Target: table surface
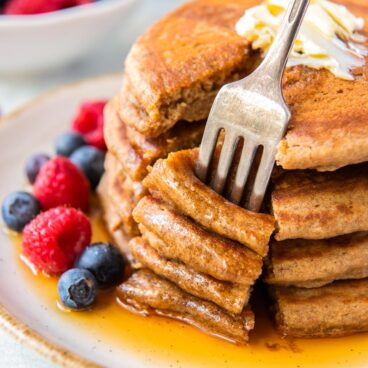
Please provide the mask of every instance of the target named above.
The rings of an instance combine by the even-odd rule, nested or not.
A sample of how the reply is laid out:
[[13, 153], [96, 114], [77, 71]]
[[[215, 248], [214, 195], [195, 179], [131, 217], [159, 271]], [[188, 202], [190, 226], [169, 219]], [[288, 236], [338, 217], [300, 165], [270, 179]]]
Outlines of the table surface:
[[[169, 10], [173, 8], [184, 0], [140, 0], [133, 8], [119, 30], [111, 40], [98, 49], [84, 61], [64, 69], [40, 75], [33, 75], [16, 79], [0, 76], [0, 110], [2, 114], [10, 112], [35, 97], [49, 90], [73, 81], [102, 74], [121, 71], [124, 59], [135, 39], [154, 21]], [[6, 367], [17, 368], [52, 368], [56, 366], [47, 361], [37, 354], [26, 347], [19, 344], [10, 336], [0, 329], [0, 368]]]

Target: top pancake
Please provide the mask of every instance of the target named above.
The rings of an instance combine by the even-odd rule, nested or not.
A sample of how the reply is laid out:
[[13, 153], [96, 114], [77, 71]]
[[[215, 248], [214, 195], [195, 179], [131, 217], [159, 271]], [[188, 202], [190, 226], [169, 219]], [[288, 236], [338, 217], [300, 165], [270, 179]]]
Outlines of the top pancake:
[[287, 133], [278, 148], [277, 163], [285, 169], [316, 169], [320, 171], [331, 171], [347, 165], [368, 161], [368, 147], [367, 143], [368, 129], [368, 63], [360, 70], [355, 70], [355, 81], [350, 81], [339, 79], [326, 70], [317, 71], [303, 67], [296, 67], [288, 70], [285, 76], [284, 95], [292, 114]]
[[[353, 73], [355, 77], [355, 81], [349, 81], [337, 78], [331, 73], [326, 70], [316, 70], [301, 66], [287, 69], [283, 80], [283, 94], [292, 114], [287, 133], [279, 146], [277, 157], [277, 163], [285, 169], [316, 169], [320, 171], [331, 171], [347, 165], [368, 161], [368, 146], [365, 141], [368, 134], [368, 63], [364, 67], [355, 69]], [[365, 33], [368, 29], [368, 3], [364, 0], [333, 0], [346, 6], [352, 13], [365, 19]]]
[[[146, 136], [157, 136], [169, 129], [179, 120], [194, 121], [204, 119], [208, 116], [212, 101], [221, 85], [249, 73], [259, 61], [259, 55], [251, 51], [251, 46], [245, 39], [238, 36], [235, 31], [235, 24], [245, 10], [259, 2], [255, 0], [197, 0], [184, 5], [166, 16], [141, 37], [133, 47], [126, 61], [126, 72], [123, 89], [120, 98], [119, 114], [123, 121], [132, 126]], [[368, 65], [355, 72], [356, 78], [353, 82], [339, 79], [326, 70], [321, 71], [299, 66], [288, 69], [284, 77], [283, 92], [292, 114], [289, 130], [280, 145], [277, 157], [278, 164], [287, 169], [304, 169], [333, 170], [343, 166], [368, 160], [368, 145], [364, 144], [368, 132]], [[368, 4], [363, 0], [336, 1], [345, 4], [355, 14], [367, 18]]]
[[157, 136], [171, 127], [179, 120], [195, 121], [206, 118], [213, 99], [221, 86], [229, 81], [238, 79], [246, 73], [250, 43], [236, 34], [234, 27], [236, 22], [242, 15], [246, 7], [252, 4], [256, 4], [256, 0], [249, 1], [239, 0], [197, 0], [185, 4], [163, 18], [138, 39], [127, 58], [125, 68], [125, 75], [120, 114], [122, 120], [148, 136]]

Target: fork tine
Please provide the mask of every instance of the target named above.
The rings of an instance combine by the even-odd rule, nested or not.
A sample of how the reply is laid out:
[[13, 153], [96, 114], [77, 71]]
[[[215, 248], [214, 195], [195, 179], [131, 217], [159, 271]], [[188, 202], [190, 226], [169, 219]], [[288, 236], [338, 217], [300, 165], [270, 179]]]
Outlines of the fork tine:
[[239, 137], [237, 133], [230, 130], [228, 131], [225, 130], [225, 138], [223, 143], [219, 160], [214, 178], [211, 184], [211, 186], [217, 193], [222, 194], [227, 178], [234, 156], [238, 140], [239, 142]]
[[200, 147], [199, 155], [196, 167], [196, 173], [198, 177], [202, 182], [206, 182], [207, 177], [210, 166], [211, 160], [217, 143], [218, 137], [220, 131], [220, 127], [215, 124], [212, 124], [208, 121], [205, 129]]
[[244, 145], [238, 167], [234, 183], [229, 197], [232, 202], [236, 204], [239, 204], [242, 198], [244, 192], [244, 188], [246, 184], [252, 164], [254, 160], [257, 149], [257, 145], [253, 142], [248, 140]]
[[271, 175], [275, 160], [276, 149], [264, 147], [264, 148], [260, 164], [258, 168], [254, 184], [250, 195], [249, 200], [247, 207], [250, 211], [259, 212], [267, 186]]

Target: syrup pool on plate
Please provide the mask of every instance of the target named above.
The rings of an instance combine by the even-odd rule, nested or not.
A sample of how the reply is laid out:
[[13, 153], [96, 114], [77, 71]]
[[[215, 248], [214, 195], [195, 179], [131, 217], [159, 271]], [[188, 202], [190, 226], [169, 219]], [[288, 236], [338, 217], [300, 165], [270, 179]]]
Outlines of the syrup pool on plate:
[[[90, 311], [78, 312], [65, 312], [58, 307], [57, 278], [33, 273], [20, 258], [21, 237], [15, 237], [16, 256], [19, 260], [18, 264], [22, 271], [27, 287], [31, 288], [47, 307], [47, 313], [55, 313], [65, 321], [65, 328], [71, 325], [76, 326], [95, 336], [98, 343], [108, 344], [115, 351], [128, 351], [146, 366], [166, 366], [177, 367], [181, 366], [200, 367], [269, 367], [292, 368], [349, 366], [349, 368], [367, 366], [368, 334], [358, 334], [347, 337], [331, 339], [298, 339], [292, 340], [284, 339], [277, 335], [262, 305], [262, 299], [256, 304], [256, 329], [250, 334], [250, 346], [237, 346], [210, 336], [182, 323], [159, 317], [143, 317], [130, 313], [119, 306], [114, 292], [104, 292], [99, 295], [97, 303]], [[110, 241], [109, 236], [99, 215], [95, 214], [92, 219], [93, 227], [93, 241]]]

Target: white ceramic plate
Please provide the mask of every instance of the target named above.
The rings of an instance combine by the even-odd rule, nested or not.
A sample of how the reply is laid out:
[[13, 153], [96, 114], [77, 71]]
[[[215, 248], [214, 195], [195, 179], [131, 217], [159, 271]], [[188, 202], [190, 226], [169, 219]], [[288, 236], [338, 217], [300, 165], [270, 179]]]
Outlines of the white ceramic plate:
[[[116, 367], [221, 367], [284, 368], [339, 367], [360, 368], [367, 367], [368, 357], [368, 335], [364, 334], [338, 339], [285, 341], [279, 338], [272, 329], [267, 319], [257, 319], [256, 330], [252, 335], [250, 347], [239, 347], [205, 335], [192, 328], [179, 323], [157, 318], [146, 318], [135, 316], [123, 310], [106, 295], [100, 295], [100, 303], [95, 312], [63, 313], [56, 307], [57, 294], [55, 280], [47, 280], [41, 276], [35, 277], [19, 260], [18, 248], [2, 225], [0, 235], [0, 326], [56, 363], [68, 367], [91, 367], [95, 366]], [[2, 120], [0, 126], [0, 203], [9, 192], [24, 187], [25, 183], [23, 169], [24, 162], [33, 153], [41, 151], [52, 152], [52, 144], [57, 134], [67, 129], [80, 102], [90, 99], [110, 98], [118, 92], [121, 81], [120, 75], [112, 75], [75, 84], [44, 96]], [[96, 233], [95, 240], [99, 240], [100, 233]]]
[[[1, 224], [0, 241], [1, 246], [0, 289], [0, 301], [3, 326], [18, 337], [22, 341], [27, 343], [56, 362], [68, 366], [76, 366], [83, 365], [83, 360], [72, 356], [72, 352], [102, 365], [114, 366], [113, 360], [107, 361], [103, 356], [109, 356], [109, 347], [100, 345], [91, 356], [91, 347], [95, 345], [95, 338], [90, 336], [86, 330], [80, 336], [77, 330], [65, 325], [62, 314], [54, 313], [45, 311], [48, 307], [37, 292], [27, 283], [32, 276], [28, 275], [19, 261], [12, 239]], [[121, 75], [112, 75], [75, 84], [48, 94], [39, 98], [12, 114], [3, 118], [0, 125], [0, 169], [2, 180], [0, 180], [0, 203], [9, 192], [24, 188], [25, 183], [23, 167], [25, 160], [34, 152], [52, 152], [53, 141], [59, 133], [67, 130], [79, 104], [84, 100], [93, 99], [108, 99], [118, 91], [121, 83]], [[75, 342], [82, 342], [81, 346]]]

